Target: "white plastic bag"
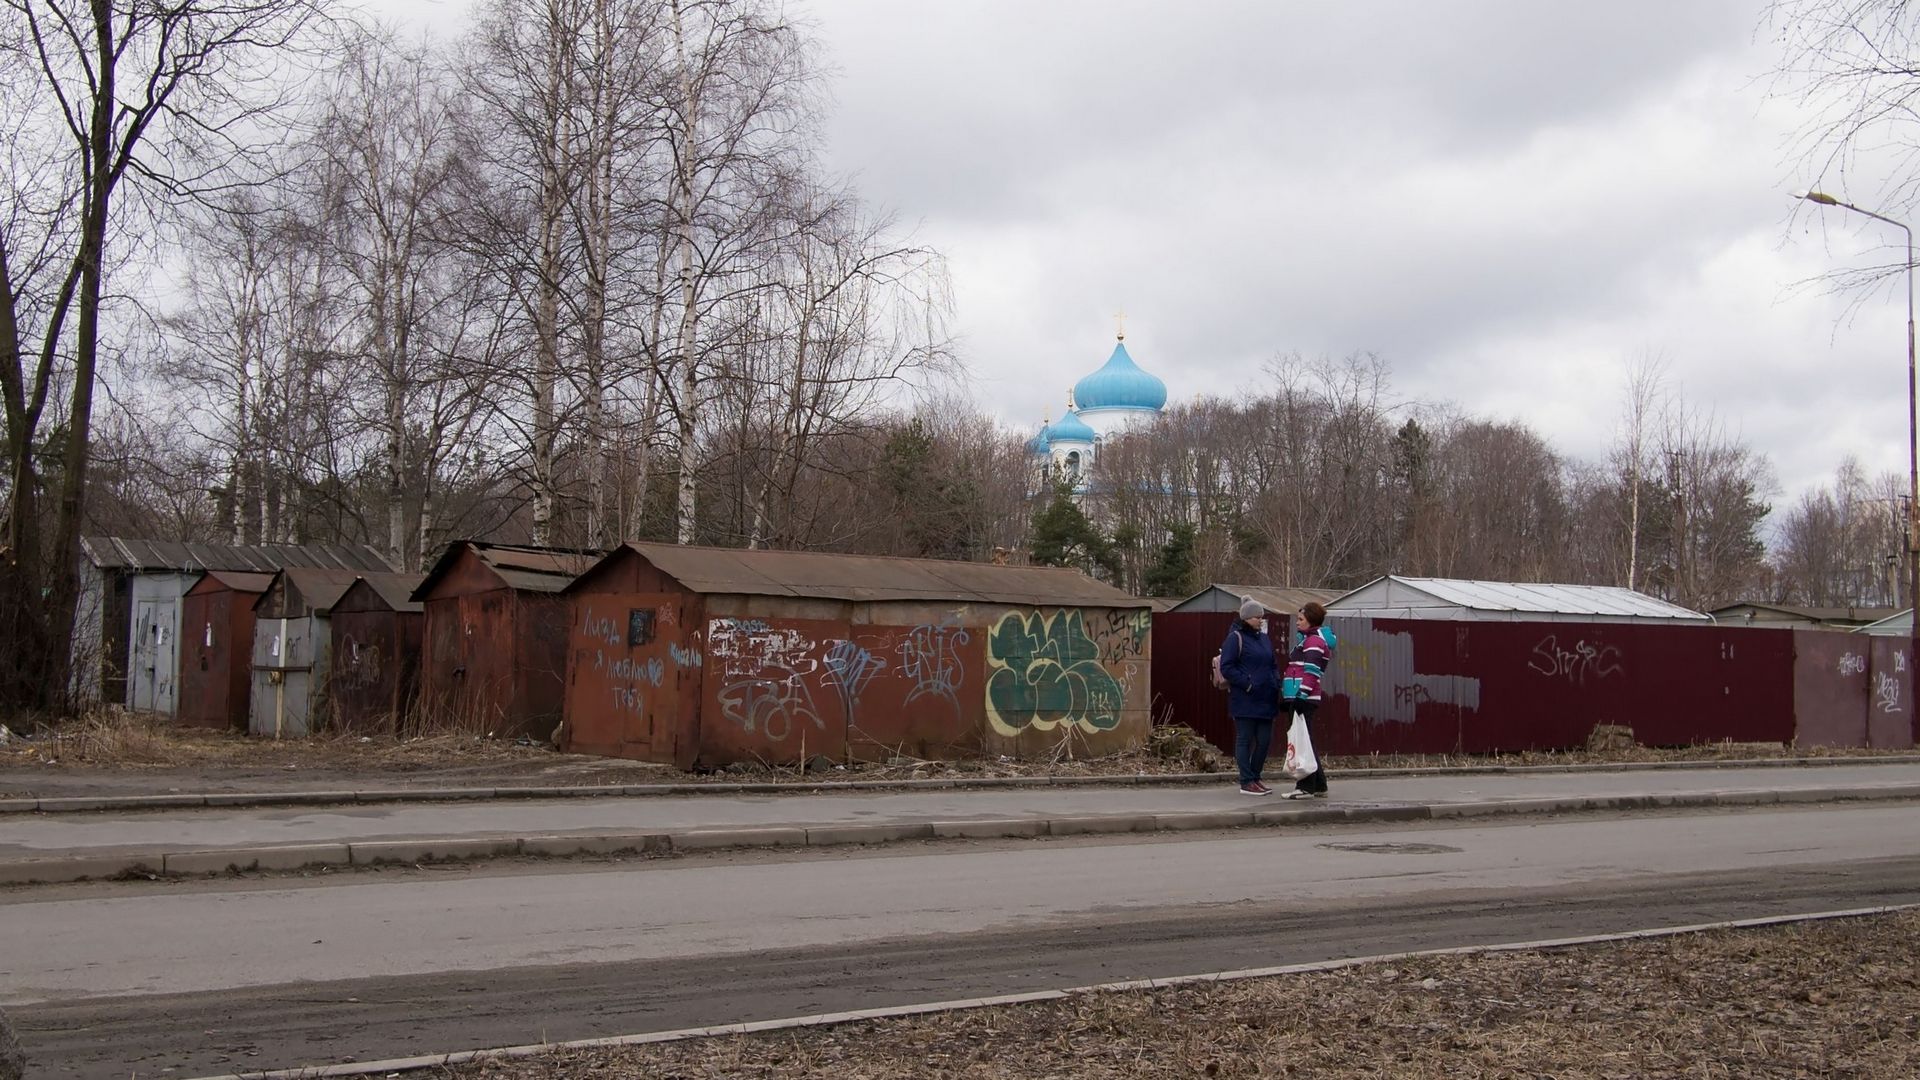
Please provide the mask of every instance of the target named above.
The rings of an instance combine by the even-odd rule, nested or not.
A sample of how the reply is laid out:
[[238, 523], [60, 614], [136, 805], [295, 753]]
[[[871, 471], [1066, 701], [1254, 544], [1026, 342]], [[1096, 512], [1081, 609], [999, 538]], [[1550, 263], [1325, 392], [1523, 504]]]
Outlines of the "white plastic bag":
[[1295, 712], [1288, 732], [1284, 766], [1287, 774], [1297, 780], [1312, 775], [1319, 767], [1304, 716]]

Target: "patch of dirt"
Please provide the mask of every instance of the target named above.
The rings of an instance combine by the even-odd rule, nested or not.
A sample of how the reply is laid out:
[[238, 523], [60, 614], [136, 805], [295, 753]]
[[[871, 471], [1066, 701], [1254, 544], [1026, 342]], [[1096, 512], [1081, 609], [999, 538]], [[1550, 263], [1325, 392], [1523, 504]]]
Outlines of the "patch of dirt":
[[1920, 1076], [1920, 977], [1910, 959], [1920, 948], [1920, 912], [1533, 952], [1418, 959], [1303, 975], [1154, 991], [1092, 994], [1055, 1002], [638, 1047], [585, 1050], [443, 1068], [438, 1074], [462, 1080], [606, 1080], [765, 1077], [867, 1080], [905, 1076], [999, 1078], [1265, 1077], [1436, 1080], [1447, 1078], [1606, 1080], [1647, 1077], [1844, 1078], [1875, 1080]]

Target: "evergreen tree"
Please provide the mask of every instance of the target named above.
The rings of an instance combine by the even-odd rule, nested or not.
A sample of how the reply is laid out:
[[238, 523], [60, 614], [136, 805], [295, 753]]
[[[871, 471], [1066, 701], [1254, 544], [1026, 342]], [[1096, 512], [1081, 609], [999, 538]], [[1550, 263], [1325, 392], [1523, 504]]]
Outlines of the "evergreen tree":
[[1031, 561], [1036, 565], [1072, 567], [1108, 580], [1116, 579], [1121, 573], [1120, 561], [1111, 544], [1090, 522], [1073, 499], [1071, 482], [1062, 477], [1054, 482], [1052, 499], [1047, 508], [1033, 518], [1029, 536], [1029, 553]]
[[1196, 532], [1195, 526], [1187, 522], [1174, 522], [1169, 529], [1169, 538], [1161, 547], [1154, 563], [1147, 571], [1144, 584], [1146, 595], [1160, 597], [1185, 597], [1198, 590], [1194, 578], [1197, 567], [1195, 558]]

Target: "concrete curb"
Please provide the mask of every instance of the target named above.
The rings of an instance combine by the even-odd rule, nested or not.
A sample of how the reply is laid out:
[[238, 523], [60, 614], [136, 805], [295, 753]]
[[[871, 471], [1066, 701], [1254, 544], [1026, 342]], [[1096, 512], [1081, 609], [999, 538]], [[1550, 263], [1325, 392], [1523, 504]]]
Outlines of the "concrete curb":
[[1530, 814], [1599, 812], [1862, 801], [1920, 800], [1920, 782], [1866, 787], [1518, 799], [1426, 804], [1346, 805], [1313, 801], [1257, 809], [1079, 815], [1033, 818], [844, 824], [691, 828], [673, 832], [613, 832], [570, 835], [470, 836], [74, 856], [0, 862], [0, 885], [48, 884], [129, 876], [217, 874], [231, 872], [466, 861], [505, 857], [563, 857], [578, 854], [662, 854], [723, 849], [873, 845], [919, 840], [1025, 838], [1358, 823], [1387, 823]]
[[[955, 777], [938, 779], [656, 784], [587, 786], [523, 786], [217, 793], [0, 799], [0, 813], [51, 813], [260, 806], [298, 806], [503, 799], [547, 799], [705, 795], [776, 794], [792, 795], [865, 791], [904, 791], [1214, 784], [1230, 778], [1229, 772], [1058, 777]], [[1877, 757], [1818, 757], [1525, 766], [1488, 765], [1346, 770], [1342, 775], [1352, 778], [1381, 779], [1440, 776], [1563, 774], [1567, 773], [1920, 764], [1920, 754]]]
[[895, 1019], [937, 1013], [1058, 1001], [1091, 994], [1149, 991], [1182, 986], [1308, 974], [1424, 958], [1560, 949], [1682, 936], [1708, 932], [1747, 929], [1878, 916], [1911, 910], [1919, 905], [1890, 905], [1878, 907], [1807, 913], [1638, 930], [1623, 933], [1413, 951], [1279, 966], [1099, 984], [1068, 988], [703, 1027], [340, 1064], [204, 1077], [197, 1080], [306, 1080], [312, 1078], [396, 1074], [497, 1059], [522, 1059], [551, 1053], [556, 1050], [633, 1046]]

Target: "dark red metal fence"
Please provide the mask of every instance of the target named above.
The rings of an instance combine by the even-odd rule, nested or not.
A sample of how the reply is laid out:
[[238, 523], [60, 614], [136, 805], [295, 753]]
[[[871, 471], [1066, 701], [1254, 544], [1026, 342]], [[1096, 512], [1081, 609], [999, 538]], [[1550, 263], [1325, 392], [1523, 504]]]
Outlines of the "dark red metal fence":
[[[1823, 631], [1630, 624], [1469, 622], [1335, 618], [1328, 621], [1339, 641], [1315, 735], [1331, 754], [1456, 753], [1564, 749], [1582, 746], [1596, 724], [1629, 726], [1644, 746], [1677, 746], [1724, 740], [1848, 746], [1909, 747], [1915, 740], [1911, 662], [1904, 640]], [[1210, 686], [1209, 665], [1234, 618], [1222, 613], [1165, 613], [1154, 616], [1153, 677], [1155, 721], [1187, 724], [1224, 749], [1233, 738], [1224, 694]]]

